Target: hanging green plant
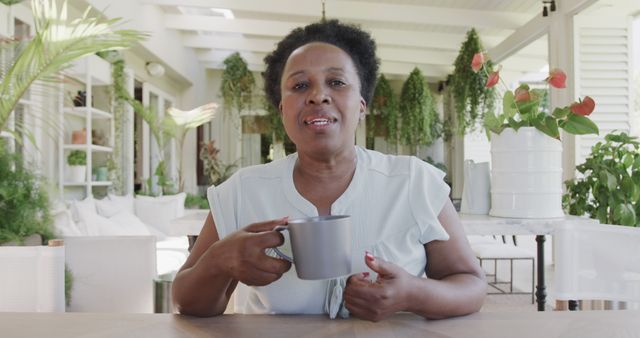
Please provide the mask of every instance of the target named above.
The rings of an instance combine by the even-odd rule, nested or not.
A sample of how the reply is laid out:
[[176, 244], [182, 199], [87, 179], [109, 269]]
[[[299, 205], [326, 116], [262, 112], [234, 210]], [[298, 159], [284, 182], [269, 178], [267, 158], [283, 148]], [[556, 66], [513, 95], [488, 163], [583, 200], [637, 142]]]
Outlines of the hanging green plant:
[[272, 144], [277, 143], [286, 142], [288, 141], [288, 137], [285, 130], [279, 110], [270, 103], [271, 102], [264, 97], [262, 101], [263, 105], [263, 108], [267, 111], [268, 115], [267, 114], [271, 133], [269, 136]]
[[401, 143], [411, 146], [412, 153], [416, 153], [418, 145], [429, 145], [440, 136], [439, 120], [434, 101], [430, 91], [421, 72], [417, 67], [413, 70], [403, 85], [402, 91], [400, 97], [400, 104], [399, 108], [401, 121], [399, 136]]
[[251, 103], [253, 90], [255, 86], [255, 80], [253, 74], [248, 68], [246, 61], [236, 52], [226, 58], [223, 62], [225, 66], [222, 77], [221, 91], [224, 103], [224, 111], [228, 116], [234, 108], [238, 113], [249, 107]]
[[113, 54], [106, 54], [102, 57], [111, 62], [112, 66], [112, 85], [111, 90], [112, 102], [112, 108], [114, 119], [114, 135], [115, 139], [113, 143], [113, 151], [110, 155], [107, 165], [109, 172], [110, 180], [113, 184], [110, 188], [111, 192], [120, 195], [124, 195], [126, 191], [125, 183], [123, 177], [123, 162], [125, 161], [123, 153], [124, 142], [123, 135], [123, 128], [125, 124], [127, 99], [120, 94], [126, 92], [125, 85], [125, 62], [119, 53], [117, 56]]
[[[389, 82], [384, 75], [380, 75], [377, 82], [371, 104], [371, 111], [373, 115], [377, 115], [381, 118], [378, 120], [371, 116], [367, 120], [367, 137], [372, 138], [382, 133], [386, 128], [386, 137], [387, 141], [394, 144], [397, 143], [399, 131], [399, 113], [398, 102]], [[380, 124], [380, 120], [385, 124]]]
[[8, 6], [12, 6], [12, 5], [20, 3], [21, 2], [25, 0], [0, 0], [0, 4], [1, 3]]
[[[462, 45], [454, 64], [455, 68], [454, 72], [451, 77], [449, 83], [451, 87], [454, 100], [454, 104], [457, 120], [456, 130], [459, 135], [464, 135], [467, 130], [477, 125], [478, 120], [482, 120], [483, 112], [493, 112], [495, 107], [495, 96], [493, 88], [486, 88], [487, 73], [479, 72], [474, 72], [470, 66], [474, 55], [479, 52], [484, 51], [478, 35], [474, 28], [467, 32], [467, 37], [465, 41]], [[493, 66], [489, 61], [486, 65], [489, 73], [493, 70]]]

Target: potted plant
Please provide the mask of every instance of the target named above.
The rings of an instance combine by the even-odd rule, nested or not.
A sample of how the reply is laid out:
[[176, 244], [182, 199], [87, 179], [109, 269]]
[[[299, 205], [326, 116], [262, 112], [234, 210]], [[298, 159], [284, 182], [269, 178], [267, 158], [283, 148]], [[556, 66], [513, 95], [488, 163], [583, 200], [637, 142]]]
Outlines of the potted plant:
[[584, 162], [575, 168], [582, 174], [581, 178], [565, 181], [566, 192], [563, 196], [563, 205], [568, 214], [581, 216], [586, 214], [591, 218], [598, 219], [600, 223], [607, 224], [622, 225], [636, 227], [640, 226], [640, 173], [640, 144], [636, 137], [632, 137], [624, 133], [610, 133], [605, 136], [605, 142], [599, 142], [592, 147], [591, 153]]
[[400, 123], [399, 138], [401, 143], [409, 146], [411, 154], [417, 154], [417, 145], [429, 145], [440, 136], [439, 127], [439, 119], [431, 93], [420, 70], [416, 67], [410, 74], [404, 84], [401, 92], [399, 109], [400, 113]]
[[[495, 98], [495, 92], [493, 88], [484, 86], [487, 79], [487, 73], [481, 72], [474, 72], [469, 66], [475, 54], [483, 50], [482, 44], [476, 31], [473, 28], [467, 32], [466, 39], [461, 46], [460, 50], [454, 64], [454, 72], [447, 80], [453, 98], [456, 117], [456, 125], [451, 130], [460, 135], [464, 135], [468, 128], [472, 128], [476, 125], [483, 112], [493, 113]], [[484, 66], [490, 71], [492, 71], [493, 66], [490, 62]]]
[[70, 152], [67, 158], [67, 163], [69, 166], [69, 182], [78, 183], [86, 181], [86, 174], [87, 170], [86, 165], [87, 161], [86, 156], [86, 152], [79, 150], [74, 150]]
[[[514, 91], [508, 90], [503, 81], [505, 91], [503, 97], [503, 112], [498, 115], [491, 112], [485, 112], [484, 125], [491, 142], [491, 206], [490, 215], [504, 217], [529, 218], [546, 218], [563, 216], [561, 201], [562, 197], [561, 185], [562, 181], [562, 149], [559, 128], [573, 135], [598, 134], [598, 127], [587, 117], [595, 110], [595, 101], [588, 96], [568, 106], [555, 108], [552, 112], [546, 111], [541, 103], [545, 97], [545, 90], [529, 88], [527, 84], [522, 84]], [[500, 81], [499, 70], [489, 72], [487, 68], [487, 59], [484, 53], [477, 53], [473, 58], [470, 69], [477, 72], [483, 71], [487, 76], [486, 87], [492, 88]], [[552, 69], [546, 80], [547, 84], [556, 88], [564, 88], [566, 80], [564, 72], [558, 69]]]
[[235, 163], [227, 164], [218, 158], [219, 149], [215, 147], [215, 142], [213, 140], [203, 144], [199, 157], [203, 161], [204, 173], [207, 178], [209, 184], [218, 185], [223, 182], [233, 174], [234, 170], [237, 166]]

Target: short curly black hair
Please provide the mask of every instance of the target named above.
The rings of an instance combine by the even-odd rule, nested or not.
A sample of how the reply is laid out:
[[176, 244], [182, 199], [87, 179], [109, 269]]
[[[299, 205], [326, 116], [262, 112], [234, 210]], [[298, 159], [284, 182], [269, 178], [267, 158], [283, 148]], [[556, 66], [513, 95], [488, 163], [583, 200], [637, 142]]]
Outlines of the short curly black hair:
[[281, 99], [281, 80], [284, 67], [291, 53], [299, 47], [312, 42], [324, 42], [335, 46], [346, 52], [351, 58], [356, 68], [361, 86], [360, 91], [362, 96], [368, 104], [371, 100], [376, 81], [379, 64], [376, 54], [376, 43], [369, 34], [357, 26], [343, 23], [337, 20], [332, 19], [311, 24], [304, 27], [297, 28], [292, 31], [278, 43], [276, 49], [264, 58], [266, 69], [263, 73], [265, 93], [268, 100], [275, 107], [279, 106]]

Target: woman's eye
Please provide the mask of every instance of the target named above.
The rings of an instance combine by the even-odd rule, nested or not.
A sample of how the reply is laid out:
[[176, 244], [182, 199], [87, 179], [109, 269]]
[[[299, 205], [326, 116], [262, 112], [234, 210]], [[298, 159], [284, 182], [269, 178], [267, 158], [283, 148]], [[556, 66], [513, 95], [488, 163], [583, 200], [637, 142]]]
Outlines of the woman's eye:
[[346, 85], [346, 83], [340, 80], [330, 80], [329, 83], [331, 86], [335, 86], [340, 87]]
[[299, 82], [299, 83], [294, 84], [293, 88], [294, 90], [298, 90], [303, 89], [307, 87], [307, 83], [303, 82]]

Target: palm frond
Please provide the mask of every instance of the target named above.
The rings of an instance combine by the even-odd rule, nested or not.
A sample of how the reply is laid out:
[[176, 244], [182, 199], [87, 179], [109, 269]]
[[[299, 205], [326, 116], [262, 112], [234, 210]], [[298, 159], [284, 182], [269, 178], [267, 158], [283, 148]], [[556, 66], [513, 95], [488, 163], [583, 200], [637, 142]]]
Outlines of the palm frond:
[[0, 82], [0, 130], [4, 130], [10, 114], [19, 100], [35, 80], [52, 80], [58, 72], [67, 68], [73, 61], [85, 56], [101, 51], [126, 48], [143, 39], [147, 35], [133, 30], [113, 30], [119, 19], [102, 20], [96, 17], [90, 17], [90, 8], [83, 14], [81, 18], [69, 21], [67, 17], [67, 1], [63, 2], [62, 9], [58, 13], [56, 0], [31, 0], [36, 32], [34, 37], [15, 57], [14, 61]]

